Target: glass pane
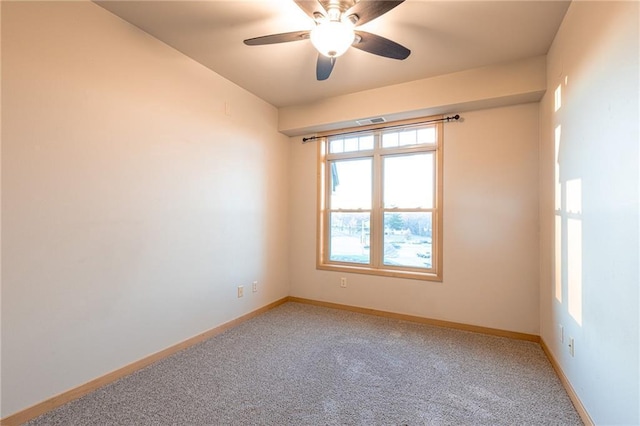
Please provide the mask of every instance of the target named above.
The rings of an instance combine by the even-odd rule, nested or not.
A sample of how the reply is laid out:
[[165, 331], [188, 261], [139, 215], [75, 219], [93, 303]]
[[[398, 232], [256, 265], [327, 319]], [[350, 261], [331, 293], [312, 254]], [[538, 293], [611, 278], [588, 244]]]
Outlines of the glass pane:
[[331, 180], [331, 188], [330, 209], [334, 210], [339, 209], [371, 209], [372, 189], [372, 161], [370, 157], [365, 159], [334, 161], [330, 162]]
[[400, 145], [403, 146], [410, 145], [414, 145], [416, 142], [416, 131], [414, 130], [406, 130], [400, 133]]
[[370, 150], [374, 148], [374, 139], [373, 135], [369, 135], [360, 138], [360, 150]]
[[329, 259], [332, 261], [370, 264], [370, 259], [369, 245], [370, 243], [370, 213], [330, 213], [330, 252]]
[[383, 134], [382, 139], [382, 147], [384, 148], [397, 147], [398, 145], [398, 135], [397, 131], [392, 133], [387, 133]]
[[335, 140], [331, 140], [329, 144], [330, 152], [331, 153], [342, 153], [344, 150], [343, 144], [343, 140], [342, 139], [339, 139]]
[[344, 140], [344, 151], [347, 152], [358, 151], [359, 149], [358, 138], [356, 137], [354, 138], [348, 138]]
[[383, 165], [384, 180], [383, 195], [385, 208], [434, 208], [434, 153], [421, 153], [410, 155], [385, 157]]
[[427, 128], [417, 129], [417, 144], [436, 144], [436, 127], [428, 127]]
[[383, 264], [393, 266], [406, 266], [420, 268], [432, 268], [432, 212], [416, 213], [404, 213], [384, 212], [384, 245]]

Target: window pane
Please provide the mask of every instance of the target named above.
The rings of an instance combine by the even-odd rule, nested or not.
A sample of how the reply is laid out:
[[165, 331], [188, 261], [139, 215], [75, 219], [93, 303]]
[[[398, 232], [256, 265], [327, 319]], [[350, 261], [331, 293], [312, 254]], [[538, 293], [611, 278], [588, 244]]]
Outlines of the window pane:
[[406, 130], [400, 133], [400, 145], [403, 146], [410, 145], [414, 145], [416, 142], [416, 130]]
[[436, 130], [435, 125], [431, 127], [424, 128], [417, 130], [417, 144], [436, 144]]
[[385, 208], [434, 208], [434, 153], [421, 153], [412, 155], [384, 157], [384, 177], [383, 197]]
[[397, 147], [398, 145], [398, 135], [397, 131], [392, 133], [384, 133], [382, 137], [382, 147], [384, 148]]
[[359, 138], [356, 137], [352, 138], [346, 138], [344, 141], [344, 151], [347, 152], [358, 151], [359, 149], [358, 139]]
[[406, 266], [420, 268], [432, 268], [432, 212], [418, 213], [404, 213], [384, 212], [384, 245], [383, 264], [391, 266]]
[[344, 150], [343, 144], [343, 140], [341, 139], [337, 139], [335, 140], [331, 140], [329, 144], [330, 152], [331, 153], [342, 153]]
[[373, 135], [369, 135], [360, 138], [360, 150], [370, 150], [374, 148], [374, 137]]
[[330, 162], [331, 178], [331, 190], [330, 209], [334, 210], [339, 209], [371, 209], [372, 185], [372, 162], [371, 158], [363, 158], [365, 159], [352, 160], [334, 161]]
[[370, 254], [369, 249], [370, 227], [370, 213], [330, 213], [330, 252], [329, 259], [332, 261], [358, 263], [369, 264]]

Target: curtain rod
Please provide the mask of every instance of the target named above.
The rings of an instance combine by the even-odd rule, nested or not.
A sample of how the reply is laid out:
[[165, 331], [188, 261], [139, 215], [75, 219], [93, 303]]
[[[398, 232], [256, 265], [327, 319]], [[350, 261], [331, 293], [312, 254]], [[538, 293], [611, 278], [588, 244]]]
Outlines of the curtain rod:
[[437, 119], [430, 120], [408, 124], [403, 124], [387, 126], [382, 126], [377, 128], [360, 130], [330, 134], [322, 136], [314, 136], [302, 138], [302, 144], [318, 139], [342, 135], [349, 135], [359, 133], [368, 132], [382, 128], [387, 129], [391, 129], [401, 127], [407, 127], [436, 122], [445, 122], [456, 121], [460, 119], [460, 115], [457, 114], [453, 116], [449, 116]]

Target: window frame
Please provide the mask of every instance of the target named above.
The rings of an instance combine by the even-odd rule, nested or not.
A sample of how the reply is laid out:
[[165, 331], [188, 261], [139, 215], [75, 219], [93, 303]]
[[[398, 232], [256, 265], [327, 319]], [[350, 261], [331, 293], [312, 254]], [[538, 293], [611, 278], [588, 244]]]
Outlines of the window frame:
[[[318, 134], [317, 177], [317, 204], [316, 269], [326, 270], [442, 282], [442, 272], [443, 258], [443, 125], [442, 116], [383, 123], [383, 125], [365, 126]], [[372, 200], [370, 209], [361, 209], [363, 213], [370, 212], [370, 260], [368, 264], [331, 261], [329, 257], [330, 253], [330, 213], [336, 210], [328, 210], [331, 194], [331, 161], [351, 160], [359, 158], [372, 158]], [[433, 153], [435, 157], [434, 162], [434, 204], [432, 208], [409, 209], [405, 208], [385, 208], [383, 200], [383, 159], [387, 156], [413, 155], [417, 153]], [[414, 211], [432, 213], [432, 225], [431, 249], [432, 269], [405, 266], [384, 265], [384, 212], [406, 213]], [[400, 131], [404, 128], [416, 128], [434, 126], [436, 133], [435, 144], [430, 144], [401, 146], [390, 148], [382, 148], [382, 133], [392, 127]], [[356, 132], [361, 133], [374, 132], [374, 149], [339, 153], [329, 153], [329, 136], [339, 134], [346, 136]], [[347, 213], [352, 210], [340, 210]]]

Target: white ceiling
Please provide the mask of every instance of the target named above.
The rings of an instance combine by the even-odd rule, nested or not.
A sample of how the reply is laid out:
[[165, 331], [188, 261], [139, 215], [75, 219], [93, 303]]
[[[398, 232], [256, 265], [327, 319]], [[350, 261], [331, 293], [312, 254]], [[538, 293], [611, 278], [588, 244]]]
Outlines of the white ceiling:
[[262, 46], [245, 46], [243, 39], [277, 33], [311, 29], [315, 23], [291, 0], [278, 0], [130, 1], [95, 1], [101, 6], [275, 106], [279, 107], [308, 103], [331, 97], [454, 72], [546, 54], [569, 5], [568, 1], [440, 1], [408, 0], [377, 19], [362, 25], [359, 29], [380, 35], [402, 44], [413, 52], [404, 62], [381, 57], [352, 48], [339, 58], [328, 81], [317, 81], [315, 75], [317, 53], [309, 40]]

